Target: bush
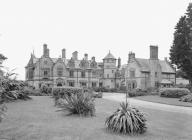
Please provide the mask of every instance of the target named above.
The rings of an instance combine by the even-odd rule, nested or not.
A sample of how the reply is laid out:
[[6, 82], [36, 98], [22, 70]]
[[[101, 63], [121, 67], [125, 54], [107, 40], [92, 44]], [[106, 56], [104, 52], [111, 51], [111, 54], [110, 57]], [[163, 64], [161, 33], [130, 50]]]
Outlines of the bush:
[[24, 93], [29, 96], [46, 96], [49, 94], [43, 93], [38, 89], [35, 89], [30, 87], [26, 87], [21, 91]]
[[58, 111], [65, 111], [65, 110], [69, 112], [69, 115], [76, 114], [82, 115], [85, 116], [89, 116], [87, 115], [94, 116], [95, 114], [95, 109], [94, 98], [88, 93], [80, 93], [76, 94], [71, 94], [70, 96], [67, 94], [64, 95], [65, 102], [62, 102], [62, 104], [58, 106], [62, 109]]
[[129, 98], [130, 97], [142, 96], [147, 95], [147, 92], [146, 91], [138, 90], [131, 90], [133, 91], [128, 91]]
[[103, 93], [101, 92], [94, 92], [93, 95], [94, 98], [102, 98], [103, 97]]
[[187, 95], [183, 96], [179, 99], [179, 101], [186, 102], [191, 102], [192, 104], [192, 94]]
[[163, 88], [161, 89], [160, 89], [159, 93], [161, 97], [177, 98], [179, 98], [185, 95], [187, 95], [191, 92], [187, 89], [185, 88]]
[[56, 87], [54, 88], [53, 89], [53, 97], [58, 98], [58, 97], [61, 98], [66, 94], [70, 96], [72, 94], [76, 94], [84, 92], [83, 91], [83, 89], [82, 88], [72, 87]]
[[50, 94], [52, 92], [52, 88], [47, 86], [46, 84], [42, 84], [40, 88], [41, 93], [48, 94]]
[[146, 120], [143, 113], [141, 113], [138, 109], [130, 107], [128, 103], [121, 103], [120, 106], [121, 108], [119, 109], [106, 119], [105, 123], [108, 129], [113, 131], [114, 132], [122, 133], [126, 134], [143, 133], [145, 132], [147, 128], [146, 125]]
[[120, 86], [119, 90], [120, 88], [120, 91], [122, 91], [126, 92], [127, 91], [127, 87], [125, 86]]
[[7, 106], [6, 108], [5, 104], [0, 104], [0, 122], [1, 122], [5, 115], [6, 110], [7, 112]]
[[58, 99], [66, 97], [64, 96], [66, 95], [71, 96], [73, 94], [77, 94], [82, 93], [84, 89], [80, 88], [72, 87], [56, 87], [54, 88], [53, 89], [53, 97], [55, 100], [55, 105], [57, 105]]
[[188, 89], [192, 92], [192, 84], [187, 84], [186, 87]]

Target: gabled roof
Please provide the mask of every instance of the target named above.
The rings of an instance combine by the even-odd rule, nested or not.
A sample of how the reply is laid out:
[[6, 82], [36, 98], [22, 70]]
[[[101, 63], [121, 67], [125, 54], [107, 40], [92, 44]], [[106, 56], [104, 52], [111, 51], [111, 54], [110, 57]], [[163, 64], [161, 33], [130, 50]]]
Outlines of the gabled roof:
[[109, 50], [109, 53], [102, 59], [116, 59], [110, 52]]
[[[135, 58], [136, 62], [137, 62], [141, 69], [141, 71], [151, 72], [150, 71], [150, 59], [147, 59]], [[175, 73], [175, 71], [169, 63], [170, 62], [168, 62], [165, 60], [160, 60], [158, 61], [161, 67], [161, 71], [164, 73]]]
[[149, 59], [147, 59], [135, 58], [136, 62], [138, 63], [141, 68], [142, 71], [146, 71], [149, 72], [150, 70], [150, 68]]
[[162, 72], [167, 73], [175, 73], [175, 71], [171, 65], [168, 63], [170, 62], [168, 62], [164, 60], [165, 61], [161, 60], [159, 61], [161, 66]]

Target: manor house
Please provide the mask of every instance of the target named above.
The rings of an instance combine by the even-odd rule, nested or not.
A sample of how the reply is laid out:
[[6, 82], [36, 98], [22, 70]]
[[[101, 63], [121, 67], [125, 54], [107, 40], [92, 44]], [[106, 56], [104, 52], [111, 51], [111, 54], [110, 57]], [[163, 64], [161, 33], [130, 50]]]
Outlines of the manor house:
[[88, 60], [88, 54], [84, 54], [84, 57], [81, 59], [78, 58], [78, 52], [76, 51], [72, 53], [72, 57], [69, 59], [66, 58], [66, 50], [62, 49], [61, 53], [61, 57], [57, 58], [51, 58], [49, 54], [49, 49], [45, 43], [43, 46], [43, 54], [41, 58], [37, 58], [34, 54], [31, 54], [30, 60], [25, 68], [26, 72], [26, 80], [28, 83], [36, 88], [40, 88], [42, 84], [46, 84], [50, 87], [57, 86], [66, 86], [89, 87], [99, 87], [114, 88], [118, 88], [122, 85], [125, 80], [124, 76], [125, 68], [121, 66], [121, 58], [116, 59], [110, 52], [104, 57], [102, 62], [96, 62], [95, 56]]
[[169, 87], [173, 86], [176, 82], [176, 74], [175, 70], [165, 57], [165, 60], [159, 60], [158, 57], [158, 46], [150, 46], [150, 57], [149, 59], [137, 58], [135, 57], [135, 53], [131, 52], [129, 53], [128, 66], [127, 64], [126, 75], [126, 79], [128, 87], [128, 89], [136, 89], [134, 88], [144, 89], [158, 87]]

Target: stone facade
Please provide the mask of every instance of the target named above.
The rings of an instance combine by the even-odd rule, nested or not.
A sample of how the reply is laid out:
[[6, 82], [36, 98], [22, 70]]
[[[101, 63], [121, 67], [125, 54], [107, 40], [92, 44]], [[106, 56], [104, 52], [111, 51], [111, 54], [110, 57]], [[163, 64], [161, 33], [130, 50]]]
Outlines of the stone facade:
[[150, 58], [148, 59], [137, 58], [135, 57], [135, 53], [130, 52], [129, 55], [128, 64], [126, 68], [126, 82], [129, 90], [134, 89], [136, 88], [141, 89], [143, 89], [152, 88], [161, 86], [165, 87], [169, 87], [175, 84], [175, 70], [167, 60], [168, 59], [163, 60], [159, 60], [158, 57], [158, 46], [150, 46]]
[[85, 54], [83, 59], [79, 60], [78, 57], [78, 52], [76, 51], [72, 53], [72, 57], [69, 59], [66, 58], [66, 50], [62, 48], [62, 57], [56, 58], [50, 58], [49, 51], [46, 44], [44, 44], [43, 47], [43, 54], [41, 58], [36, 58], [34, 54], [31, 54], [30, 60], [25, 68], [26, 70], [26, 81], [31, 85], [37, 88], [41, 87], [42, 84], [46, 84], [51, 87], [54, 86], [62, 86], [95, 87], [118, 88], [122, 85], [123, 85], [125, 69], [121, 67], [121, 60], [122, 59], [118, 58], [118, 64], [116, 67], [116, 58], [109, 52], [105, 58], [104, 57], [103, 62], [96, 62], [95, 57], [92, 57], [89, 61], [88, 56], [88, 54]]

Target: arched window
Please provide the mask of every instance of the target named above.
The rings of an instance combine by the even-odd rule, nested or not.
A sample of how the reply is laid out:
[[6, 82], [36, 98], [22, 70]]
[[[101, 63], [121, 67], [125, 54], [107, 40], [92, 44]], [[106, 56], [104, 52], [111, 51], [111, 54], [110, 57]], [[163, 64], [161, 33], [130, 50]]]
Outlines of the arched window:
[[63, 77], [63, 68], [61, 67], [57, 67], [57, 75], [61, 77], [62, 75]]

